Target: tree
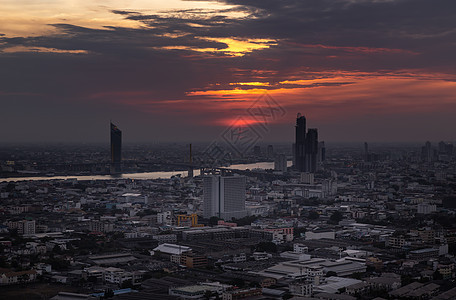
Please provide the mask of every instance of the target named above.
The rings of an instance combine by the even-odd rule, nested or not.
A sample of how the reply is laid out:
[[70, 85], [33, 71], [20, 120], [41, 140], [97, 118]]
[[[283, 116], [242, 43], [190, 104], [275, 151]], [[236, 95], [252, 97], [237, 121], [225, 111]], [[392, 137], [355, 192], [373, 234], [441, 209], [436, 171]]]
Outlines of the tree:
[[11, 192], [15, 190], [16, 184], [13, 182], [9, 182], [6, 187], [6, 192]]
[[53, 267], [51, 268], [60, 271], [65, 270], [69, 267], [70, 263], [66, 260], [63, 259], [59, 257], [55, 257], [51, 258], [51, 257], [45, 261]]
[[134, 286], [132, 280], [127, 280], [123, 282], [122, 281], [121, 288], [124, 289], [129, 288], [133, 288]]
[[106, 290], [105, 290], [104, 294], [104, 298], [106, 298], [106, 299], [114, 297], [114, 293], [112, 289], [108, 289]]
[[17, 260], [12, 260], [11, 263], [11, 267], [17, 271], [21, 270], [22, 268]]
[[213, 293], [209, 290], [206, 290], [203, 296], [204, 298], [204, 299], [208, 300], [212, 297]]
[[52, 252], [58, 254], [62, 254], [62, 247], [61, 249], [60, 245], [56, 244], [53, 248]]
[[401, 285], [404, 286], [409, 284], [415, 281], [413, 279], [410, 275], [401, 275]]
[[313, 210], [309, 212], [308, 217], [309, 219], [314, 220], [318, 219], [321, 216], [315, 211]]
[[230, 283], [231, 285], [236, 286], [240, 288], [244, 287], [245, 285], [245, 280], [244, 280], [241, 278], [235, 278], [230, 281]]
[[9, 229], [9, 233], [11, 237], [17, 239], [15, 238], [20, 238], [19, 234], [18, 233], [18, 229], [16, 228], [12, 229]]
[[218, 221], [221, 219], [215, 216], [212, 217], [210, 217], [209, 221], [209, 225], [213, 226], [218, 224]]
[[437, 269], [433, 274], [433, 279], [436, 280], [443, 280], [443, 276]]
[[233, 218], [233, 222], [235, 222], [238, 226], [242, 226], [249, 225], [253, 222], [257, 220], [259, 218], [256, 216], [248, 216], [238, 219]]
[[326, 273], [325, 277], [337, 276], [337, 273], [333, 271], [330, 271]]
[[335, 224], [339, 223], [343, 218], [343, 216], [341, 212], [337, 211], [336, 211], [331, 215], [330, 220], [331, 222]]
[[271, 242], [260, 242], [256, 247], [256, 251], [265, 252], [269, 252], [276, 253], [277, 251], [277, 245]]
[[30, 279], [30, 275], [28, 274], [23, 274], [19, 276], [18, 279], [21, 284], [25, 283], [26, 282]]
[[[6, 257], [2, 255], [1, 257], [0, 255], [0, 268], [9, 268], [10, 266], [7, 261]], [[0, 252], [3, 253], [3, 251]]]

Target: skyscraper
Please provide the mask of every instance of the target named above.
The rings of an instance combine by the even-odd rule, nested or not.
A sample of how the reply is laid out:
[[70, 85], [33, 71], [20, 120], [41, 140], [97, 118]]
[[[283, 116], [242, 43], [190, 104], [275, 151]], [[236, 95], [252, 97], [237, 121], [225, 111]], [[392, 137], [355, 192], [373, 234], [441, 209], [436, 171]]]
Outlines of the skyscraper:
[[306, 138], [305, 151], [305, 171], [308, 172], [316, 172], [317, 168], [318, 148], [318, 132], [316, 128], [309, 128], [307, 132]]
[[121, 172], [121, 156], [122, 138], [122, 134], [121, 130], [117, 128], [117, 126], [112, 123], [110, 123], [110, 128], [111, 150], [111, 172], [115, 172], [116, 173]]
[[258, 157], [262, 156], [261, 149], [262, 148], [258, 145], [256, 145], [255, 147], [254, 145], [253, 152], [254, 156]]
[[306, 118], [299, 113], [298, 112], [296, 123], [296, 127], [295, 150], [295, 164], [296, 162], [295, 168], [300, 172], [305, 172], [305, 151], [306, 129]]
[[293, 168], [296, 168], [296, 145], [294, 142], [292, 145], [292, 164]]
[[318, 143], [318, 163], [321, 163], [325, 161], [326, 157], [326, 152], [325, 143], [326, 142], [322, 141]]
[[204, 217], [209, 218], [215, 216], [226, 220], [230, 220], [233, 218], [241, 218], [247, 215], [245, 208], [245, 192], [246, 180], [244, 176], [228, 176], [212, 175], [203, 178], [203, 213]]
[[442, 141], [438, 143], [438, 154], [442, 154], [451, 156], [452, 154], [453, 156], [454, 149], [454, 145], [451, 143], [446, 142]]
[[364, 144], [364, 161], [367, 161], [365, 162], [369, 161], [369, 151], [368, 144], [366, 141]]
[[432, 149], [431, 142], [427, 141], [423, 147], [422, 146], [422, 151], [421, 156], [422, 154], [422, 160], [426, 162], [431, 162], [433, 159], [433, 154]]
[[314, 172], [317, 170], [318, 150], [318, 133], [317, 129], [313, 128], [309, 129], [306, 134], [306, 118], [299, 113], [297, 114], [296, 128], [295, 155], [295, 169], [301, 172]]
[[275, 156], [274, 165], [274, 169], [275, 171], [286, 172], [287, 170], [287, 159], [285, 155], [283, 154], [278, 154]]
[[194, 174], [193, 171], [193, 163], [192, 148], [192, 144], [189, 144], [189, 162], [188, 177], [191, 178], [192, 178]]
[[269, 158], [273, 158], [274, 156], [274, 152], [273, 145], [268, 145], [267, 148], [267, 157]]

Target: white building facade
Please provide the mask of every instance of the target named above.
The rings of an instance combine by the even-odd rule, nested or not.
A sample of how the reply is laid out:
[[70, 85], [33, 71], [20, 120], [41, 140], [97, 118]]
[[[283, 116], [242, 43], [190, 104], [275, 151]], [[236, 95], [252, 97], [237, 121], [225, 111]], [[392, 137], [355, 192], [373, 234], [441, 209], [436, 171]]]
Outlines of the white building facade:
[[245, 206], [245, 192], [246, 180], [244, 176], [227, 176], [211, 175], [213, 176], [208, 176], [203, 179], [203, 189], [204, 193], [203, 200], [203, 211], [204, 217], [209, 218], [215, 216], [224, 219], [230, 220], [233, 218], [241, 218], [246, 216], [247, 212]]

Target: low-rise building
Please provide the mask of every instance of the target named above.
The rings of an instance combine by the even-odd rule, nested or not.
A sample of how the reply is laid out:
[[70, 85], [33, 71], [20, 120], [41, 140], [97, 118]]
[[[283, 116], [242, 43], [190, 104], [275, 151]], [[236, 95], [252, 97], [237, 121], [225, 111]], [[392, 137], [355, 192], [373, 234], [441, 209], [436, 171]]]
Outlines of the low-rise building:
[[296, 282], [289, 284], [289, 290], [292, 295], [301, 296], [305, 296], [307, 297], [312, 295], [313, 291], [313, 285], [312, 283], [304, 282]]
[[222, 295], [222, 299], [225, 300], [234, 300], [263, 295], [262, 294], [262, 289], [260, 288], [252, 288], [248, 289], [241, 289], [229, 291], [224, 292]]
[[306, 240], [319, 239], [335, 239], [335, 232], [331, 230], [317, 230], [313, 231], [307, 231], [305, 234]]
[[0, 285], [12, 285], [16, 284], [32, 282], [36, 280], [37, 273], [35, 270], [31, 270], [21, 271], [16, 272], [9, 269], [0, 269]]

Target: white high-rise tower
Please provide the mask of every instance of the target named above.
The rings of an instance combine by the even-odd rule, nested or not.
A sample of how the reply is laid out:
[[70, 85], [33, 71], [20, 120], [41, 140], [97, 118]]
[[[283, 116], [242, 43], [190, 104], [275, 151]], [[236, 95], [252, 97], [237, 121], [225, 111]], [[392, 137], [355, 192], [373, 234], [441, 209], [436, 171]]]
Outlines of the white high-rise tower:
[[215, 216], [226, 220], [230, 220], [233, 218], [241, 218], [246, 216], [247, 214], [245, 207], [245, 192], [246, 180], [244, 176], [227, 176], [214, 175], [210, 176], [204, 177], [203, 182], [203, 189], [204, 193], [203, 200], [204, 201], [203, 212], [204, 217], [208, 218]]

